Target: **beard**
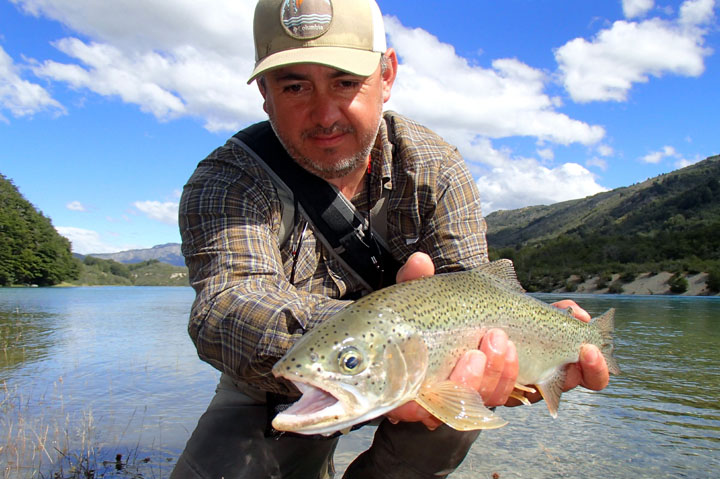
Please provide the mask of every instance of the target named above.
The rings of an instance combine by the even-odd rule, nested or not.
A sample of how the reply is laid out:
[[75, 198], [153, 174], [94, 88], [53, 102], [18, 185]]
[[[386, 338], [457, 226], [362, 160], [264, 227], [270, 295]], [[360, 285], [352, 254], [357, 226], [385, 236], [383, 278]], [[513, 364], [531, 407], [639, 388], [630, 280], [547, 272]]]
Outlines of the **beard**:
[[[380, 125], [381, 115], [379, 115], [376, 126], [360, 138], [361, 149], [357, 153], [339, 158], [331, 162], [321, 162], [308, 157], [301, 153], [299, 149], [294, 146], [291, 141], [282, 134], [276, 126], [274, 118], [270, 115], [270, 123], [276, 135], [287, 152], [299, 165], [311, 173], [326, 180], [340, 178], [347, 175], [351, 172], [364, 165], [368, 158], [374, 145]], [[303, 139], [317, 135], [330, 135], [340, 133], [355, 134], [356, 129], [349, 125], [345, 126], [336, 123], [329, 128], [317, 127], [304, 131], [301, 135]]]

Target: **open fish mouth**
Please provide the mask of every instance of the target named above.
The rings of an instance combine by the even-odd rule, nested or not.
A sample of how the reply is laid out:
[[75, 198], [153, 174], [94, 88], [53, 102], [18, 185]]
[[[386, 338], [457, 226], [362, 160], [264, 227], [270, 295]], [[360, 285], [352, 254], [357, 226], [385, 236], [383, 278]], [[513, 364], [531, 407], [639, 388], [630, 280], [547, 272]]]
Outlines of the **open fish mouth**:
[[275, 429], [281, 431], [289, 431], [301, 434], [318, 434], [329, 435], [378, 416], [386, 412], [368, 407], [367, 403], [358, 396], [356, 391], [350, 391], [344, 388], [340, 388], [334, 393], [327, 391], [317, 385], [303, 382], [293, 381], [294, 385], [300, 390], [302, 396], [288, 408], [281, 412], [273, 419], [272, 424]]
[[311, 418], [323, 418], [331, 414], [343, 412], [342, 403], [334, 396], [325, 390], [307, 383], [294, 382], [294, 385], [299, 389], [303, 396], [280, 414], [288, 416]]

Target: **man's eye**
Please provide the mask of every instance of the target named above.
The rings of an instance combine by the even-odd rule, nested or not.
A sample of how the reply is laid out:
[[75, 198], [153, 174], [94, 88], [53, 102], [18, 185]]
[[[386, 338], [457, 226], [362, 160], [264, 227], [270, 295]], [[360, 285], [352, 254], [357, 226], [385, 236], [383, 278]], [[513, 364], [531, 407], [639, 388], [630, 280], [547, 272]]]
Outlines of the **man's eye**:
[[354, 89], [358, 88], [361, 83], [360, 81], [354, 80], [342, 80], [340, 83], [341, 88], [346, 89]]
[[292, 93], [298, 93], [302, 91], [302, 85], [298, 84], [291, 84], [283, 87], [283, 91], [285, 92]]

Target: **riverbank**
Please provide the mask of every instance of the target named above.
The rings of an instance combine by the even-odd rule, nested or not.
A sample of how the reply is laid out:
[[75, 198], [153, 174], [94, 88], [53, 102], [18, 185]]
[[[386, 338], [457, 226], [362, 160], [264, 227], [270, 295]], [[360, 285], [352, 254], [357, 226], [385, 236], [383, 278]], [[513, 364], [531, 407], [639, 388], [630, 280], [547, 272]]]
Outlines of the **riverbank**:
[[568, 279], [567, 284], [572, 286], [571, 288], [565, 287], [554, 290], [553, 293], [565, 293], [570, 292], [588, 294], [606, 294], [611, 292], [616, 293], [634, 295], [668, 295], [691, 296], [715, 296], [719, 294], [710, 291], [707, 285], [708, 273], [700, 273], [686, 276], [687, 282], [687, 290], [682, 293], [672, 293], [669, 281], [674, 275], [669, 272], [661, 272], [656, 274], [650, 273], [641, 274], [631, 281], [622, 283], [620, 274], [612, 275], [610, 280], [604, 280], [599, 276], [588, 277], [581, 281], [579, 277], [573, 276]]

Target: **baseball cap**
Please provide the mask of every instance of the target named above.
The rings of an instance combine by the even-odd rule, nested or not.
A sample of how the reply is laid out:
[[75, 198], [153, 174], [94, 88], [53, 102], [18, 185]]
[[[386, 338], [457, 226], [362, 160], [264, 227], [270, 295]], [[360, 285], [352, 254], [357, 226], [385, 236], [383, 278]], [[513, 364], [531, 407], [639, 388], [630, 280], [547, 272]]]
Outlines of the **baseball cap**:
[[254, 15], [254, 34], [256, 58], [255, 67], [248, 81], [249, 84], [259, 76], [271, 69], [301, 63], [316, 63], [361, 76], [369, 76], [377, 69], [381, 56], [387, 49], [382, 15], [375, 0], [259, 0]]

